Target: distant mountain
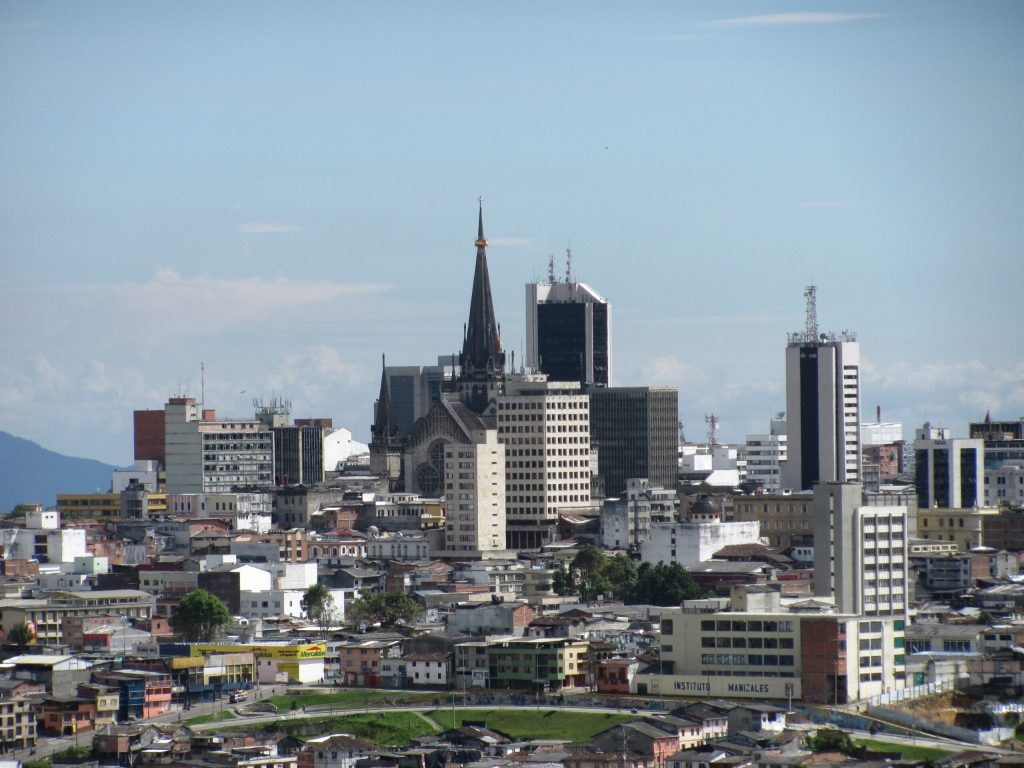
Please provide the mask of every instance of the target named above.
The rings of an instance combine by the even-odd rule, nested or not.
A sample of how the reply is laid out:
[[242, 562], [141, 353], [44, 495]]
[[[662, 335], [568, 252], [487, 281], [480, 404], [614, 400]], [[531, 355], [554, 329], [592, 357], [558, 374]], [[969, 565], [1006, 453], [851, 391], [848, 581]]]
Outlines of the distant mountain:
[[94, 492], [98, 489], [103, 492], [109, 491], [111, 484], [111, 474], [115, 467], [95, 460], [70, 457], [45, 449], [31, 441], [0, 431], [0, 513], [11, 511], [18, 503], [40, 503], [47, 507], [54, 507], [58, 493]]

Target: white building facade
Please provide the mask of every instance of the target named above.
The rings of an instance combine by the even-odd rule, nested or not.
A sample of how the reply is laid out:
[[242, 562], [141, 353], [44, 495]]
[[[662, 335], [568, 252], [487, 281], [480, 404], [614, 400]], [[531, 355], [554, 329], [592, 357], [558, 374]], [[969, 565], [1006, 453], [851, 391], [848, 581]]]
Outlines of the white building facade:
[[506, 468], [505, 475], [508, 545], [511, 549], [536, 548], [550, 537], [560, 514], [591, 507], [590, 489], [591, 473], [590, 416], [589, 397], [581, 391], [579, 382], [551, 382], [543, 375], [523, 374], [509, 377], [505, 394], [497, 398], [497, 436], [505, 446]]
[[445, 473], [445, 502], [446, 506], [444, 551], [453, 556], [478, 557], [481, 553], [504, 550], [506, 541], [506, 447], [499, 442], [496, 430], [487, 429], [473, 435], [474, 442], [470, 444], [446, 444], [444, 461]]

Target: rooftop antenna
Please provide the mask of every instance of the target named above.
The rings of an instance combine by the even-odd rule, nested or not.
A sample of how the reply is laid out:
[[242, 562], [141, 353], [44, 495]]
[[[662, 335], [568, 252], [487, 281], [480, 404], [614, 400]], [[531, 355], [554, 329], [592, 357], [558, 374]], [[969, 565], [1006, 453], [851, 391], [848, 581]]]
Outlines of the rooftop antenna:
[[685, 436], [685, 432], [684, 423], [681, 419], [677, 422], [678, 430], [678, 441], [680, 445], [685, 444], [686, 441]]
[[812, 284], [805, 287], [804, 294], [806, 302], [806, 314], [805, 341], [812, 342], [818, 340], [818, 325], [816, 307], [816, 286]]
[[553, 254], [549, 254], [548, 275], [548, 283], [553, 284], [556, 282], [554, 267], [554, 258]]
[[719, 419], [714, 413], [706, 415], [705, 420], [708, 426], [708, 441], [711, 448], [718, 447], [718, 433]]
[[566, 282], [567, 284], [572, 282], [572, 257], [571, 248], [567, 246], [566, 251]]

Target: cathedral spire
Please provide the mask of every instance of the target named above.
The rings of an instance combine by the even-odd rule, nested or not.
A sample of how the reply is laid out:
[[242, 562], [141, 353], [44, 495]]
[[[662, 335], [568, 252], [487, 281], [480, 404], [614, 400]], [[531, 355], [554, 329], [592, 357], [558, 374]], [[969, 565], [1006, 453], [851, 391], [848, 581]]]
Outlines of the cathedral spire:
[[469, 315], [461, 358], [461, 379], [483, 381], [504, 376], [505, 355], [502, 350], [497, 323], [496, 323], [486, 255], [487, 242], [484, 235], [481, 198], [479, 212], [476, 260]]
[[386, 373], [386, 364], [385, 357], [382, 353], [382, 370], [380, 390], [376, 406], [374, 423], [371, 431], [373, 440], [385, 440], [395, 437], [397, 433], [390, 403], [390, 388]]

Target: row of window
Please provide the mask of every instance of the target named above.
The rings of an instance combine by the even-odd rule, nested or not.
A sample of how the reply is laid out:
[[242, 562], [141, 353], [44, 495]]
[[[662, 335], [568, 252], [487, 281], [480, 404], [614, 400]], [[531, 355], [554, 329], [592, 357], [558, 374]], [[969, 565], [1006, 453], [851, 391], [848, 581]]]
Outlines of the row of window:
[[701, 663], [706, 665], [735, 666], [794, 666], [794, 656], [790, 654], [779, 655], [775, 654], [702, 654]]

